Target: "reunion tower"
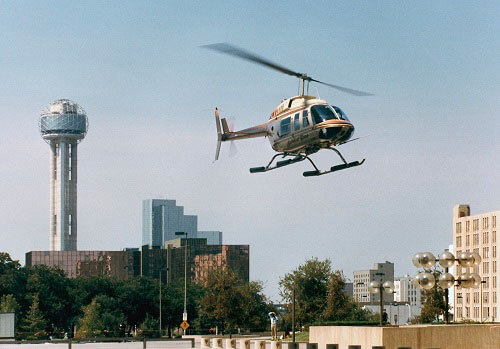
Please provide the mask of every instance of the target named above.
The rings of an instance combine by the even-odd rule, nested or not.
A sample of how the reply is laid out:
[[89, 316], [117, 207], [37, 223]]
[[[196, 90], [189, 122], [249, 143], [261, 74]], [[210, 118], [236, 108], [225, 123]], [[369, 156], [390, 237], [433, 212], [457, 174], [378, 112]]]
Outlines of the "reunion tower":
[[50, 251], [58, 251], [77, 250], [77, 150], [78, 144], [86, 135], [88, 127], [88, 121], [85, 111], [76, 103], [67, 99], [60, 99], [49, 104], [40, 115], [39, 124], [41, 136], [50, 146], [50, 238]]

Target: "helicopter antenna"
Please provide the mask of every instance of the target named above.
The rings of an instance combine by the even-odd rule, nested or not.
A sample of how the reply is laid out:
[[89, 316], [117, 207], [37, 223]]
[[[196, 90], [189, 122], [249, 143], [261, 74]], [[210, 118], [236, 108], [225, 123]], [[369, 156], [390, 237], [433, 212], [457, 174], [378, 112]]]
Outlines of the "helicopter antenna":
[[369, 96], [373, 94], [365, 92], [323, 82], [312, 78], [303, 73], [296, 72], [289, 69], [266, 59], [258, 56], [250, 52], [229, 44], [227, 43], [215, 43], [217, 44], [203, 45], [201, 47], [237, 57], [257, 64], [262, 65], [285, 74], [299, 78], [302, 82], [302, 95], [304, 95], [305, 89], [305, 81], [310, 82], [316, 82], [355, 96]]

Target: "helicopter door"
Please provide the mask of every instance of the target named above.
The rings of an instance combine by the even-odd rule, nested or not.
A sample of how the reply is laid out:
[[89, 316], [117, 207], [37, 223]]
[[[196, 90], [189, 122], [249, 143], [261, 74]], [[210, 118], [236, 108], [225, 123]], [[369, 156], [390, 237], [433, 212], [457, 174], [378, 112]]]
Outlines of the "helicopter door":
[[302, 127], [304, 128], [308, 127], [310, 123], [309, 120], [309, 115], [308, 110], [304, 110], [302, 113]]
[[300, 113], [296, 113], [294, 117], [294, 132], [296, 132], [300, 130]]

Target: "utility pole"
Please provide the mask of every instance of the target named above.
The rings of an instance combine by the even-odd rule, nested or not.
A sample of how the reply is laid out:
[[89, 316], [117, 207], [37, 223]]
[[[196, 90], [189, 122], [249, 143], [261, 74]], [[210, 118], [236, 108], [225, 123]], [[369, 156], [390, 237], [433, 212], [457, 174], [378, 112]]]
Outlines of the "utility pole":
[[295, 295], [295, 285], [292, 291], [292, 341], [295, 345], [295, 331], [296, 333], [295, 324], [295, 304], [296, 300]]

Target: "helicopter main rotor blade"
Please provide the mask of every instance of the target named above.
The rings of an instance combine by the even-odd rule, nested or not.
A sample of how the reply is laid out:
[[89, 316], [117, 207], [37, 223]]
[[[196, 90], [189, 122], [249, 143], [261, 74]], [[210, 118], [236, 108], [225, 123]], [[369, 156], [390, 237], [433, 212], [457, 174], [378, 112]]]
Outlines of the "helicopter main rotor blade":
[[295, 72], [289, 69], [279, 65], [273, 62], [242, 49], [226, 43], [215, 43], [217, 44], [204, 45], [200, 47], [209, 49], [244, 59], [267, 67], [276, 70], [285, 74], [301, 78], [305, 76], [305, 74]]
[[293, 71], [287, 68], [261, 57], [250, 52], [227, 43], [215, 43], [217, 44], [203, 45], [201, 47], [237, 57], [258, 64], [265, 66], [269, 68], [291, 76], [294, 76], [302, 80], [315, 82], [334, 88], [343, 92], [357, 96], [370, 96], [374, 94], [331, 84], [314, 79], [310, 77], [306, 74]]
[[373, 94], [366, 92], [361, 91], [348, 88], [337, 85], [335, 85], [320, 81], [315, 79], [309, 78], [306, 79], [309, 81], [316, 82], [325, 85], [336, 89], [352, 95], [359, 96], [372, 96]]

